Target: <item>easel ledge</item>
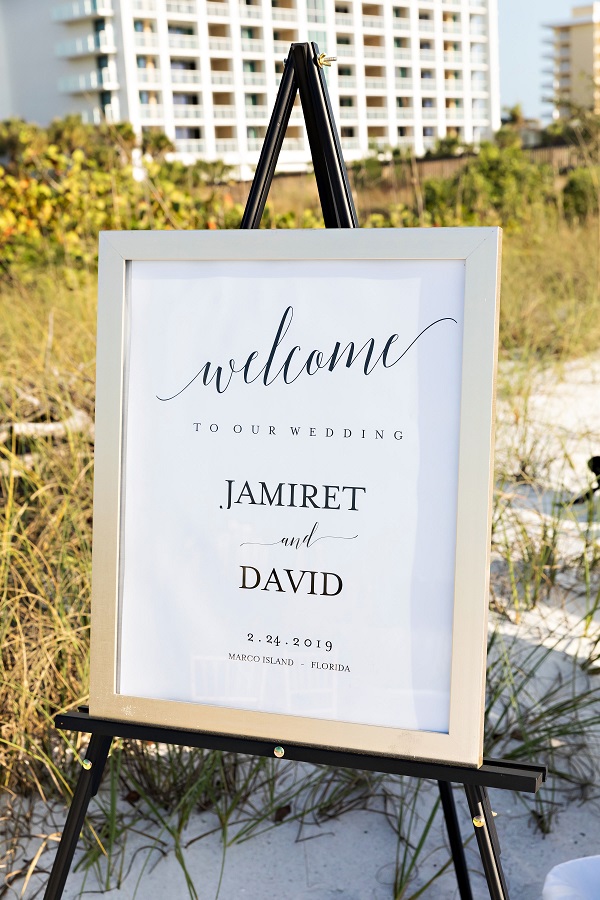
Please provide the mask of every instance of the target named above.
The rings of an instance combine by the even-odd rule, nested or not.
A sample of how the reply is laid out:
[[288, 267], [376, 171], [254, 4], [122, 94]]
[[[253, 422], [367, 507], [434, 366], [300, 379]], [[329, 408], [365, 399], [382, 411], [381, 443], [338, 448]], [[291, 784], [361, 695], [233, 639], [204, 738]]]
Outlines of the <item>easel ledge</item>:
[[[423, 778], [439, 781], [532, 793], [537, 793], [547, 776], [547, 767], [538, 765], [531, 765], [505, 760], [485, 760], [480, 768], [475, 768], [364, 754], [353, 752], [284, 744], [284, 759], [317, 764]], [[179, 745], [211, 750], [219, 750], [273, 758], [276, 743], [267, 741], [167, 728], [120, 721], [107, 720], [90, 716], [87, 707], [81, 707], [76, 711], [57, 715], [54, 720], [56, 729], [96, 734], [110, 737]]]

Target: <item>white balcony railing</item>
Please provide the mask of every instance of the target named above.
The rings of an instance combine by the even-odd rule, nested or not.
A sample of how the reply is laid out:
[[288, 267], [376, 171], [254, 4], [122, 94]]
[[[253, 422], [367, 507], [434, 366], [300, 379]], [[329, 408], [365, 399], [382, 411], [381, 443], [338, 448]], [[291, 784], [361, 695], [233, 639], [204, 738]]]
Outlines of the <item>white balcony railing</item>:
[[422, 92], [423, 91], [428, 91], [435, 90], [436, 86], [436, 78], [422, 78], [420, 82]]
[[353, 76], [338, 76], [338, 86], [341, 88], [356, 88], [356, 78]]
[[443, 55], [445, 63], [454, 64], [461, 64], [463, 61], [463, 56], [462, 52], [456, 51], [446, 51]]
[[325, 22], [325, 16], [322, 11], [312, 10], [307, 10], [307, 21], [313, 23], [320, 23]]
[[385, 56], [385, 48], [382, 46], [371, 46], [364, 46], [363, 54], [365, 58], [381, 58]]
[[362, 19], [363, 28], [376, 29], [384, 29], [384, 16], [363, 16]]
[[264, 142], [264, 138], [247, 138], [247, 146], [248, 150], [253, 152], [256, 151], [260, 151]]
[[247, 52], [257, 52], [262, 53], [264, 50], [264, 44], [262, 39], [254, 38], [242, 38], [242, 51]]
[[73, 2], [64, 3], [56, 7], [52, 11], [52, 19], [55, 21], [74, 21], [92, 17], [109, 17], [114, 15], [114, 10], [112, 4], [112, 0], [73, 0]]
[[137, 80], [139, 84], [157, 84], [162, 82], [162, 71], [157, 68], [139, 68], [136, 70], [137, 74]]
[[263, 72], [251, 72], [243, 71], [243, 81], [246, 86], [264, 86], [266, 83], [266, 74]]
[[291, 41], [284, 41], [276, 40], [273, 42], [274, 52], [277, 55], [286, 57], [289, 51], [290, 47]]
[[299, 151], [304, 149], [304, 142], [303, 138], [286, 137], [283, 141], [282, 150], [287, 151], [293, 151], [291, 152]]
[[463, 92], [464, 83], [462, 79], [446, 79], [444, 83], [445, 89], [448, 92]]
[[388, 112], [386, 107], [367, 107], [366, 113], [367, 119], [388, 119]]
[[86, 93], [89, 91], [106, 89], [107, 90], [117, 90], [119, 86], [116, 69], [114, 64], [99, 70], [93, 70], [87, 73], [63, 77], [59, 81], [59, 90], [63, 93]]
[[341, 45], [337, 45], [336, 50], [336, 55], [339, 57], [353, 57], [355, 54], [355, 49], [353, 45], [343, 44]]
[[394, 58], [402, 60], [410, 60], [412, 55], [410, 48], [402, 48], [394, 47]]
[[341, 143], [342, 149], [347, 151], [359, 149], [359, 140], [356, 138], [341, 137]]
[[229, 6], [227, 2], [212, 2], [210, 0], [206, 4], [207, 15], [210, 17], [217, 17], [226, 18], [229, 14]]
[[147, 121], [147, 120], [162, 119], [164, 115], [163, 109], [163, 105], [158, 103], [150, 104], [140, 103], [140, 116], [142, 120]]
[[396, 117], [402, 119], [414, 119], [414, 108], [410, 106], [405, 107], [396, 107]]
[[199, 42], [198, 35], [190, 35], [172, 34], [172, 33], [168, 35], [168, 45], [170, 49], [185, 50], [197, 50], [199, 47]]
[[445, 107], [446, 118], [453, 120], [464, 120], [464, 107]]
[[192, 120], [197, 121], [203, 118], [203, 107], [199, 104], [185, 104], [173, 103], [173, 111], [174, 119], [179, 120], [184, 120], [188, 121]]
[[170, 76], [172, 84], [194, 85], [201, 83], [201, 72], [194, 69], [172, 69], [170, 71]]
[[350, 13], [335, 13], [335, 24], [341, 26], [353, 26], [353, 15]]
[[245, 115], [246, 119], [257, 119], [268, 118], [270, 111], [268, 107], [264, 105], [249, 105], [249, 104], [245, 106]]
[[216, 119], [235, 119], [236, 115], [236, 110], [234, 105], [213, 105], [213, 117]]
[[176, 139], [174, 143], [177, 153], [183, 153], [194, 154], [203, 153], [205, 149], [205, 144], [203, 139]]
[[413, 82], [411, 78], [395, 78], [395, 88], [401, 90], [405, 90], [412, 89], [413, 85]]
[[339, 119], [356, 119], [358, 116], [358, 111], [356, 107], [342, 106], [339, 110]]
[[421, 49], [419, 52], [419, 59], [422, 61], [434, 61], [436, 57], [435, 50], [427, 49]]
[[295, 8], [272, 7], [271, 11], [272, 19], [278, 21], [296, 21], [298, 16], [298, 12]]
[[230, 52], [232, 48], [232, 43], [230, 38], [220, 37], [209, 37], [209, 49], [213, 51], [222, 52]]
[[156, 12], [156, 0], [131, 0], [131, 5], [132, 11], [137, 12]]
[[216, 140], [216, 152], [221, 153], [235, 152], [238, 148], [238, 144], [237, 140], [233, 138], [225, 139]]
[[151, 32], [136, 32], [134, 35], [134, 45], [136, 49], [154, 49], [158, 47], [158, 34]]
[[418, 30], [421, 32], [434, 32], [434, 24], [433, 20], [429, 19], [418, 19]]
[[261, 19], [263, 14], [262, 11], [262, 7], [258, 5], [248, 5], [244, 3], [239, 3], [240, 18], [251, 19]]
[[393, 26], [394, 30], [410, 32], [410, 21], [408, 17], [394, 17], [393, 22]]
[[107, 27], [106, 30], [97, 34], [91, 34], [61, 42], [56, 47], [56, 54], [61, 57], [72, 57], [89, 55], [93, 55], [99, 53], [107, 54], [116, 52], [112, 30]]
[[447, 21], [443, 21], [442, 25], [442, 29], [445, 34], [458, 34], [462, 33], [462, 26], [460, 22]]
[[438, 111], [437, 107], [421, 107], [421, 115], [423, 119], [427, 119], [429, 120], [438, 118]]
[[211, 83], [214, 85], [232, 85], [234, 80], [233, 73], [226, 71], [211, 71]]
[[375, 77], [371, 78], [367, 77], [365, 79], [365, 88], [373, 90], [385, 90], [387, 83], [385, 77]]
[[166, 9], [167, 13], [172, 14], [190, 16], [196, 15], [197, 11], [195, 0], [166, 0]]

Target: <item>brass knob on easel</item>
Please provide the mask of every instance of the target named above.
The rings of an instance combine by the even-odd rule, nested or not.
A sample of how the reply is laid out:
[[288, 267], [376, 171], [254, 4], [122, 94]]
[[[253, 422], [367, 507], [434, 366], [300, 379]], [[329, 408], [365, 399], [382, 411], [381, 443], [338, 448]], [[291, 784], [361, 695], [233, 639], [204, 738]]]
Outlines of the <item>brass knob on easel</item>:
[[337, 57], [333, 56], [329, 56], [325, 53], [320, 53], [317, 59], [317, 64], [322, 68], [325, 66], [330, 67], [332, 62], [337, 61]]
[[482, 816], [475, 816], [472, 821], [473, 821], [474, 826], [478, 828], [484, 827], [485, 823], [485, 818]]

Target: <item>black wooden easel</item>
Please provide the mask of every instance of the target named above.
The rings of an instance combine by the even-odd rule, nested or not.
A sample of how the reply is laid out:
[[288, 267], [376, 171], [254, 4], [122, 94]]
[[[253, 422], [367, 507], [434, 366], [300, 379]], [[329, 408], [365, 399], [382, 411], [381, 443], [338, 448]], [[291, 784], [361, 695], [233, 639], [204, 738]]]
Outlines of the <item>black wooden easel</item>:
[[[546, 778], [546, 767], [503, 761], [486, 760], [478, 769], [285, 744], [285, 759], [436, 780], [438, 784], [461, 900], [473, 900], [469, 877], [451, 784], [456, 783], [464, 786], [490, 896], [494, 900], [510, 900], [500, 860], [500, 848], [487, 788], [536, 793]], [[327, 227], [358, 228], [358, 222], [322, 67], [330, 62], [314, 43], [298, 43], [291, 46], [241, 225], [245, 229], [258, 228], [297, 91], [300, 95], [324, 220]], [[66, 881], [91, 797], [97, 794], [113, 737], [272, 757], [276, 746], [274, 742], [99, 719], [89, 715], [86, 707], [78, 711], [56, 716], [54, 725], [60, 729], [91, 733], [90, 740], [45, 894], [45, 900], [60, 900]]]

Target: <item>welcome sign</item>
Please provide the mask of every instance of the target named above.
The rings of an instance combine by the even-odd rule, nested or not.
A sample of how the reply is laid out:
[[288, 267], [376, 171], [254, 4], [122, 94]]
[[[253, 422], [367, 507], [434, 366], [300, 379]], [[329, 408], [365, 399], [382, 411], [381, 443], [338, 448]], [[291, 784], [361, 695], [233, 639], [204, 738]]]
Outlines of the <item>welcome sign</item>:
[[434, 229], [430, 230], [177, 233], [109, 233], [102, 236], [100, 266], [91, 711], [93, 715], [288, 742], [473, 764], [480, 763], [485, 654], [492, 441], [492, 405], [496, 353], [499, 234], [498, 229]]

